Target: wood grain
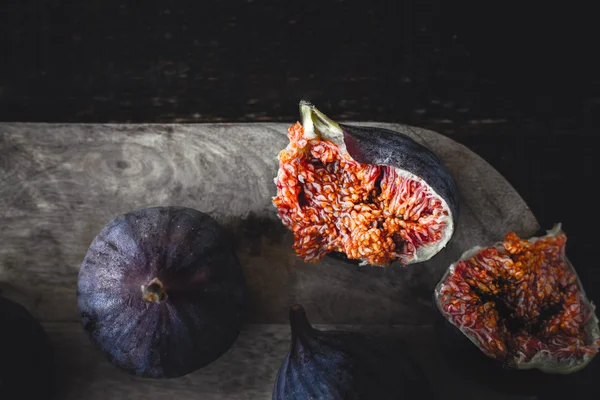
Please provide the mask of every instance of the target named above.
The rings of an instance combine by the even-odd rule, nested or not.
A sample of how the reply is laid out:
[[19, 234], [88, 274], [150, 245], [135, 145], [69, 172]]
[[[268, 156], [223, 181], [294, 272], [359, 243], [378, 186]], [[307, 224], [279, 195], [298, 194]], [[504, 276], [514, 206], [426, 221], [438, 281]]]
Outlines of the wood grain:
[[0, 281], [8, 282], [36, 299], [35, 313], [42, 321], [78, 321], [75, 297], [78, 268], [92, 239], [106, 223], [117, 215], [139, 208], [161, 205], [175, 205], [192, 207], [211, 214], [230, 231], [245, 271], [251, 300], [248, 323], [286, 323], [288, 305], [297, 301], [314, 310], [311, 317], [314, 323], [385, 324], [429, 324], [433, 313], [430, 298], [434, 286], [445, 268], [465, 250], [475, 245], [493, 243], [510, 230], [526, 236], [538, 232], [539, 226], [525, 203], [506, 181], [489, 164], [460, 144], [431, 131], [394, 124], [366, 123], [404, 132], [430, 148], [442, 159], [456, 179], [460, 195], [460, 214], [455, 237], [446, 248], [430, 261], [405, 268], [355, 267], [331, 258], [316, 264], [305, 263], [293, 253], [291, 233], [279, 222], [271, 199], [276, 190], [273, 180], [278, 168], [277, 154], [287, 143], [287, 124], [275, 123], [168, 125], [25, 124], [7, 123], [0, 126]]
[[[536, 233], [540, 227], [522, 199], [498, 173], [474, 153], [447, 138], [430, 131], [393, 124], [369, 124], [402, 131], [432, 149], [443, 160], [457, 181], [461, 204], [457, 231], [451, 243], [432, 260], [405, 268], [355, 267], [329, 257], [318, 264], [305, 264], [293, 253], [291, 233], [280, 223], [270, 200], [275, 193], [274, 178], [278, 167], [277, 154], [287, 143], [287, 123], [246, 124], [138, 125], [0, 124], [0, 280], [4, 295], [15, 297], [43, 321], [57, 351], [57, 368], [61, 381], [61, 399], [160, 399], [177, 397], [183, 399], [270, 399], [275, 374], [289, 346], [288, 306], [295, 301], [304, 304], [312, 322], [352, 330], [393, 330], [410, 343], [415, 356], [428, 373], [437, 392], [445, 398], [488, 399], [503, 398], [454, 373], [438, 356], [432, 326], [431, 291], [445, 268], [470, 246], [498, 241], [509, 229], [526, 236]], [[230, 231], [246, 274], [251, 302], [248, 324], [230, 351], [208, 367], [182, 378], [168, 381], [146, 380], [129, 376], [107, 362], [84, 335], [77, 317], [75, 291], [78, 268], [89, 245], [101, 228], [115, 216], [135, 209], [159, 205], [177, 205], [191, 207], [210, 213]]]

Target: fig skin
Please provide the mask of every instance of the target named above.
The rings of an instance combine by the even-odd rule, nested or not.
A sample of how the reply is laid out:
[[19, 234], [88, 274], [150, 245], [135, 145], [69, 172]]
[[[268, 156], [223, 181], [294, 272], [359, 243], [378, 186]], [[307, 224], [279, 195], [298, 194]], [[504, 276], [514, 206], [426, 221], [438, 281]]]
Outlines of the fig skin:
[[25, 307], [20, 304], [1, 296], [0, 298], [0, 399], [56, 399], [56, 379], [54, 361], [54, 350], [44, 329]]
[[[538, 400], [565, 398], [558, 395], [560, 393], [564, 396], [570, 396], [584, 384], [590, 384], [592, 377], [597, 374], [600, 357], [596, 356], [583, 368], [574, 372], [545, 372], [536, 368], [526, 369], [506, 368], [501, 361], [487, 356], [456, 326], [449, 321], [445, 317], [439, 310], [437, 302], [437, 285], [432, 297], [432, 305], [437, 311], [434, 326], [442, 354], [450, 365], [457, 368], [476, 381], [484, 383], [490, 388], [500, 393], [511, 395], [537, 396]], [[552, 230], [547, 231], [546, 235], [533, 236], [529, 241], [550, 237], [561, 232], [561, 225], [557, 224]], [[585, 292], [579, 278], [575, 272], [580, 285], [579, 289], [582, 296], [586, 298]], [[484, 248], [478, 246], [464, 254], [471, 254]], [[565, 260], [569, 267], [574, 268], [564, 254], [563, 255]]]
[[431, 385], [417, 363], [410, 357], [402, 340], [389, 335], [367, 335], [354, 332], [334, 331], [321, 331], [311, 326], [301, 305], [296, 304], [290, 308], [291, 343], [289, 352], [281, 364], [276, 377], [272, 400], [296, 400], [309, 399], [332, 400], [350, 400], [418, 398], [431, 399], [436, 398], [431, 391]]
[[[343, 124], [338, 124], [343, 132], [343, 136], [347, 151], [353, 159], [362, 164], [381, 165], [388, 165], [408, 171], [421, 178], [447, 203], [451, 212], [453, 225], [457, 225], [459, 209], [458, 191], [454, 180], [447, 168], [432, 151], [401, 132], [381, 128]], [[353, 265], [359, 265], [361, 261], [348, 258], [344, 253], [332, 252], [327, 255]], [[418, 261], [428, 261], [429, 257]], [[434, 253], [430, 258], [438, 254]]]
[[78, 282], [78, 306], [84, 330], [90, 339], [105, 355], [109, 361], [131, 374], [151, 378], [173, 378], [186, 375], [213, 362], [226, 352], [236, 340], [242, 327], [246, 312], [247, 292], [243, 272], [233, 247], [217, 222], [210, 216], [197, 210], [181, 207], [154, 207], [134, 211], [120, 216], [109, 222], [94, 239], [81, 265]]
[[452, 215], [454, 227], [457, 223], [459, 208], [458, 191], [452, 176], [446, 167], [432, 151], [401, 132], [377, 127], [357, 126], [342, 124], [337, 124], [342, 128], [345, 145], [348, 152], [352, 158], [362, 164], [381, 165], [388, 165], [408, 171], [424, 180], [448, 205]]

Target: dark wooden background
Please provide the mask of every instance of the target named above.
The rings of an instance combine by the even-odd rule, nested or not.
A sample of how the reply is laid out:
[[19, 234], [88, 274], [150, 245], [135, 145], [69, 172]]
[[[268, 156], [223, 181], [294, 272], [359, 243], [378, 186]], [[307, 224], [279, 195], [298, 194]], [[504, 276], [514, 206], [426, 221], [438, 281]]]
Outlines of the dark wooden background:
[[600, 69], [596, 59], [599, 39], [592, 9], [579, 7], [580, 2], [528, 2], [527, 9], [504, 2], [452, 2], [439, 0], [371, 2], [331, 1], [222, 1], [4, 0], [0, 4], [0, 121], [87, 122], [139, 122], [296, 121], [298, 99], [309, 98], [333, 118], [407, 123], [433, 129], [469, 147], [493, 165], [519, 191], [545, 229], [560, 221], [569, 236], [568, 251], [595, 302], [600, 303], [600, 276], [597, 258], [598, 201], [592, 189], [598, 182], [598, 129], [600, 125]]

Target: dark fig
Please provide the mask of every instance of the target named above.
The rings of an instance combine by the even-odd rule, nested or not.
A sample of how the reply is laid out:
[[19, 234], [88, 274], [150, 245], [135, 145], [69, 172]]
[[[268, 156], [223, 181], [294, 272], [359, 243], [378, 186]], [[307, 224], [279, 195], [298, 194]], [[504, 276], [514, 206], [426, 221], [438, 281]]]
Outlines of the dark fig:
[[331, 331], [320, 331], [310, 324], [301, 305], [293, 305], [290, 310], [291, 344], [289, 352], [279, 368], [274, 386], [272, 400], [304, 400], [308, 399], [331, 400], [392, 400], [413, 398], [428, 399], [435, 398], [430, 388], [430, 384], [418, 364], [409, 356], [404, 341], [389, 335], [368, 335], [355, 332]]
[[486, 381], [500, 392], [536, 395], [546, 393], [586, 375], [585, 368], [600, 350], [600, 330], [593, 303], [588, 300], [578, 275], [566, 256], [566, 235], [558, 224], [544, 236], [522, 240], [513, 231], [507, 234], [503, 242], [485, 248], [477, 247], [468, 251], [446, 271], [434, 291], [434, 301], [441, 315], [438, 326], [444, 351], [454, 365], [459, 366], [479, 380]]
[[56, 391], [54, 368], [54, 352], [45, 331], [41, 325], [25, 307], [0, 295], [0, 399], [51, 399], [55, 397]]
[[340, 258], [362, 265], [386, 266], [394, 262], [405, 265], [427, 261], [444, 248], [453, 236], [458, 216], [458, 198], [456, 186], [448, 170], [432, 151], [402, 133], [380, 128], [339, 124], [331, 120], [308, 102], [302, 101], [300, 105], [301, 120], [288, 129], [289, 144], [279, 155], [279, 171], [276, 179], [277, 195], [273, 200], [282, 223], [294, 232], [294, 249], [303, 260], [317, 262], [327, 255], [339, 254]]
[[180, 207], [155, 207], [135, 211], [122, 215], [108, 223], [93, 241], [81, 265], [78, 282], [78, 305], [84, 329], [91, 340], [115, 365], [135, 375], [154, 378], [171, 378], [183, 376], [208, 365], [226, 352], [238, 338], [245, 316], [247, 294], [243, 272], [233, 247], [216, 221], [206, 214], [193, 209]]

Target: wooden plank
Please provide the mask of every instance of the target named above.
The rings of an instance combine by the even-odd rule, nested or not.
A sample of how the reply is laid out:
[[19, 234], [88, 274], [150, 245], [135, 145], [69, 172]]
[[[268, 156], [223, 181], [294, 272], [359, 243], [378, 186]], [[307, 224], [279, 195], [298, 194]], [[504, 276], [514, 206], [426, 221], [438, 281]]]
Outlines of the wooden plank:
[[[289, 325], [250, 325], [245, 328], [232, 348], [220, 358], [208, 366], [184, 377], [170, 380], [153, 380], [135, 377], [124, 373], [108, 362], [93, 347], [77, 323], [46, 323], [45, 326], [57, 351], [57, 369], [60, 381], [60, 400], [99, 400], [112, 399], [145, 400], [175, 398], [180, 399], [225, 400], [270, 400], [276, 374], [281, 362], [287, 353], [290, 339]], [[501, 395], [487, 390], [478, 383], [458, 373], [439, 356], [431, 326], [397, 326], [391, 327], [371, 326], [315, 325], [321, 329], [337, 329], [367, 332], [378, 332], [393, 333], [409, 342], [413, 355], [429, 377], [433, 389], [440, 398], [471, 400], [487, 399], [492, 400], [508, 399], [513, 400], [527, 399], [527, 397]], [[315, 313], [315, 308], [307, 310], [311, 314]]]
[[249, 323], [286, 323], [288, 305], [298, 301], [311, 310], [311, 318], [314, 323], [385, 324], [429, 324], [434, 311], [430, 301], [432, 289], [446, 267], [465, 250], [477, 244], [486, 244], [500, 240], [509, 229], [527, 237], [540, 229], [528, 207], [502, 176], [483, 160], [463, 146], [435, 132], [396, 124], [368, 123], [406, 133], [432, 149], [445, 163], [455, 178], [460, 192], [461, 210], [455, 237], [445, 249], [429, 262], [404, 268], [357, 268], [329, 258], [317, 264], [305, 263], [294, 254], [291, 234], [279, 221], [271, 201], [276, 191], [273, 181], [278, 167], [277, 154], [287, 143], [287, 124], [271, 123], [171, 125], [119, 125], [3, 123], [0, 129], [0, 279], [29, 294], [36, 304], [34, 312], [42, 321], [77, 321], [76, 286], [78, 268], [92, 239], [106, 223], [117, 215], [139, 208], [161, 205], [188, 206], [210, 213], [231, 232], [247, 278], [250, 295]]
[[[355, 324], [351, 326], [318, 325], [325, 329], [339, 328], [353, 330], [393, 330], [410, 343], [415, 356], [431, 378], [433, 386], [442, 397], [469, 399], [503, 399], [459, 375], [439, 357], [431, 324], [434, 311], [431, 306], [431, 291], [445, 268], [467, 248], [499, 240], [508, 229], [529, 236], [540, 228], [523, 200], [497, 172], [470, 150], [434, 132], [392, 124], [371, 124], [405, 132], [432, 149], [444, 161], [456, 179], [460, 191], [461, 211], [455, 239], [433, 260], [406, 268], [357, 268], [330, 258], [316, 264], [305, 264], [292, 252], [292, 235], [280, 224], [270, 200], [275, 193], [273, 179], [277, 170], [277, 154], [287, 143], [287, 124], [254, 124], [152, 125], [0, 124], [0, 278], [3, 294], [23, 302], [44, 324], [56, 349], [62, 399], [161, 399], [166, 397], [215, 399], [270, 399], [275, 374], [289, 346], [288, 307], [293, 301], [304, 304], [314, 324]], [[247, 278], [251, 303], [248, 323], [231, 350], [206, 368], [175, 380], [149, 380], [129, 376], [110, 364], [90, 343], [78, 322], [75, 287], [79, 265], [91, 241], [106, 222], [120, 214], [134, 209], [159, 205], [183, 205], [209, 212], [231, 232]]]

